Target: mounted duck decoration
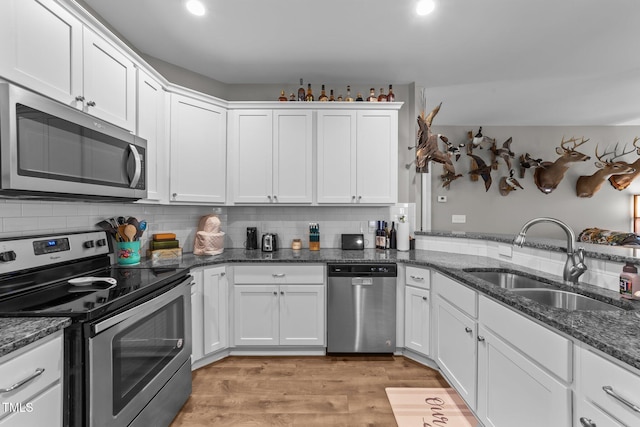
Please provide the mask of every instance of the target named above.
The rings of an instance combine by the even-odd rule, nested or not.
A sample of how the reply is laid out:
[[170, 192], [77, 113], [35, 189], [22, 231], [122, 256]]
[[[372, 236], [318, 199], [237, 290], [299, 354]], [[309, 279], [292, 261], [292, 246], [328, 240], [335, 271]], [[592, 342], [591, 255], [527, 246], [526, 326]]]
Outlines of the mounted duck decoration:
[[491, 144], [490, 149], [492, 156], [492, 161], [491, 163], [492, 169], [497, 170], [498, 166], [497, 159], [502, 158], [507, 166], [507, 170], [511, 170], [511, 159], [513, 159], [515, 155], [511, 149], [512, 137], [509, 137], [502, 145], [502, 147], [498, 148], [495, 141]]
[[514, 169], [510, 169], [509, 177], [502, 177], [499, 182], [499, 191], [502, 196], [506, 196], [510, 194], [510, 192], [518, 189], [524, 189], [520, 184], [516, 178], [514, 178]]
[[491, 172], [491, 167], [485, 163], [483, 159], [476, 155], [472, 154], [468, 154], [476, 164], [476, 168], [469, 171], [469, 174], [476, 177], [476, 181], [478, 176], [482, 177], [485, 185], [485, 191], [488, 191], [492, 183]]
[[533, 168], [542, 167], [541, 165], [543, 162], [541, 158], [535, 159], [531, 157], [529, 153], [520, 156], [520, 171], [519, 176], [521, 179], [525, 177], [525, 173], [526, 169]]
[[[616, 174], [609, 177], [609, 181], [614, 188], [621, 191], [627, 188], [631, 183], [640, 173], [640, 157], [630, 165], [634, 168], [634, 172], [626, 174]], [[640, 147], [636, 144], [640, 139], [640, 137], [636, 137], [633, 142], [633, 146], [635, 147], [637, 156], [640, 156]]]
[[[598, 154], [598, 148], [596, 145], [596, 156], [598, 160], [594, 164], [599, 170], [592, 175], [588, 176], [580, 176], [577, 181], [576, 186], [576, 193], [578, 197], [587, 198], [592, 197], [601, 187], [604, 182], [609, 176], [614, 174], [619, 175], [630, 174], [636, 171], [633, 166], [623, 161], [613, 161], [616, 159], [634, 151], [633, 149], [625, 152], [626, 144], [621, 154], [617, 154], [618, 143], [612, 151], [606, 151], [601, 155]], [[605, 159], [606, 156], [610, 156], [609, 158]]]
[[[478, 127], [480, 128], [474, 136], [473, 131], [468, 131], [467, 136], [469, 142], [466, 144], [467, 148], [467, 155], [471, 156], [470, 166], [470, 170], [474, 171], [480, 167], [474, 158], [473, 154], [474, 148], [483, 149], [482, 144], [488, 143], [489, 144], [495, 144], [495, 139], [487, 137], [482, 134], [482, 127]], [[470, 177], [471, 181], [474, 182], [478, 180], [480, 175], [478, 174], [471, 174]]]
[[[579, 142], [575, 137], [565, 141], [563, 136], [560, 146], [556, 148], [556, 152], [561, 156], [554, 162], [543, 161], [535, 170], [534, 175], [534, 181], [539, 190], [545, 194], [551, 193], [558, 185], [563, 178], [571, 163], [576, 162], [590, 160], [589, 156], [575, 150], [590, 140], [583, 137]], [[573, 144], [569, 148], [568, 144]]]
[[462, 174], [456, 174], [455, 169], [451, 167], [449, 163], [445, 163], [443, 166], [443, 173], [440, 177], [443, 183], [442, 186], [448, 190], [450, 189], [450, 184], [455, 180], [463, 176]]

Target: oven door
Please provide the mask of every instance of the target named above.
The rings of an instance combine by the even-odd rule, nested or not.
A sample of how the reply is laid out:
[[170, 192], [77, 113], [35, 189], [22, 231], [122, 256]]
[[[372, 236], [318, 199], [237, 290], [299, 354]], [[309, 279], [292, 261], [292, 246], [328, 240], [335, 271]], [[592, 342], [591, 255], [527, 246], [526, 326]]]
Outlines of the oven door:
[[[191, 356], [191, 319], [190, 290], [191, 278], [187, 278], [178, 286], [155, 298], [125, 312], [114, 316], [92, 326], [92, 336], [89, 340], [89, 426], [128, 426], [132, 421], [152, 400], [165, 385], [171, 387], [176, 373]], [[180, 406], [191, 392], [189, 386], [187, 390], [170, 390], [175, 399], [182, 399]], [[190, 371], [181, 370], [182, 375], [189, 375], [188, 381], [175, 381], [181, 384], [191, 384]]]

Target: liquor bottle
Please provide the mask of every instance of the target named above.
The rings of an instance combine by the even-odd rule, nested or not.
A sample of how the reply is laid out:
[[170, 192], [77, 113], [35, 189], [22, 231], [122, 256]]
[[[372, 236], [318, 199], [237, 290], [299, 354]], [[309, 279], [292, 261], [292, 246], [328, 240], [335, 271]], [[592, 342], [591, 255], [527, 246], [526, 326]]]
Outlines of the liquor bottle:
[[388, 224], [385, 220], [384, 224], [385, 240], [385, 249], [389, 249], [390, 245], [390, 232], [388, 226]]
[[347, 87], [347, 94], [345, 100], [347, 102], [353, 102], [354, 100], [351, 96], [351, 90], [349, 84]]
[[339, 94], [337, 100], [338, 101], [340, 102], [344, 101], [342, 94]]
[[395, 224], [396, 223], [392, 222], [392, 226], [390, 232], [390, 243], [389, 248], [392, 249], [397, 249], [397, 237], [395, 228]]
[[357, 92], [357, 95], [355, 101], [358, 102], [363, 102], [364, 100], [361, 93], [359, 92]]
[[380, 88], [380, 93], [378, 96], [377, 101], [380, 102], [387, 102], [387, 95], [384, 94], [384, 89], [382, 88]]
[[305, 98], [305, 101], [309, 102], [314, 101], [314, 98], [311, 87], [311, 85], [309, 82]]
[[303, 80], [301, 77], [300, 82], [300, 86], [297, 93], [297, 101], [305, 101], [306, 96], [304, 87], [303, 86]]
[[384, 222], [382, 221], [377, 221], [376, 240], [376, 249], [384, 249], [385, 245], [384, 240], [385, 240], [384, 229]]
[[333, 89], [330, 90], [329, 102], [333, 102], [335, 101], [334, 92], [333, 94]]
[[291, 93], [289, 97], [289, 101], [293, 102], [296, 101], [296, 97], [294, 93]]
[[378, 99], [376, 95], [375, 94], [375, 89], [373, 88], [370, 89], [370, 94], [368, 98], [367, 97], [367, 102], [377, 102]]
[[321, 90], [321, 94], [318, 99], [318, 101], [325, 102], [329, 101], [328, 100], [328, 97], [327, 97], [325, 89], [325, 85], [323, 83]]
[[285, 91], [283, 90], [281, 90], [281, 93], [279, 98], [278, 99], [279, 101], [284, 102], [288, 101], [288, 99], [285, 94]]
[[392, 90], [392, 86], [390, 83], [389, 88], [389, 90], [387, 96], [387, 101], [390, 102], [395, 102], [395, 96]]

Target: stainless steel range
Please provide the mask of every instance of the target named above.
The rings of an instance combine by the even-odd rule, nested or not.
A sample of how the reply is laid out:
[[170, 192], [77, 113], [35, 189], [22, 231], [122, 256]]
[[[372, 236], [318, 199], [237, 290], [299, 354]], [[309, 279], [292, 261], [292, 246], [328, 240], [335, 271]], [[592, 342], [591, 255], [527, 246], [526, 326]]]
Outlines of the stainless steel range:
[[171, 265], [160, 268], [122, 267], [111, 265], [109, 237], [102, 231], [59, 235], [47, 235], [0, 240], [0, 316], [70, 317], [73, 324], [65, 329], [64, 365], [64, 424], [71, 426], [163, 426], [169, 424], [191, 393], [191, 372], [190, 368], [191, 336], [190, 276], [187, 269]]

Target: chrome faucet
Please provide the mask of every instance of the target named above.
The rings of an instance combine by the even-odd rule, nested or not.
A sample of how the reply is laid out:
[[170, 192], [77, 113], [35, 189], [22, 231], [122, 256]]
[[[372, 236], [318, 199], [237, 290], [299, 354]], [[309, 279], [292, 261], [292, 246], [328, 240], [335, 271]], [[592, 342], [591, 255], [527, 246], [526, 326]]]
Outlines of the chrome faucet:
[[574, 243], [576, 239], [574, 232], [568, 225], [561, 221], [553, 218], [545, 217], [539, 217], [531, 220], [524, 224], [519, 233], [514, 240], [513, 244], [519, 247], [523, 247], [528, 229], [535, 224], [543, 222], [548, 222], [556, 224], [562, 228], [565, 232], [567, 237], [567, 259], [564, 266], [563, 275], [564, 280], [577, 284], [580, 276], [588, 269], [584, 262], [584, 248], [574, 249]]

